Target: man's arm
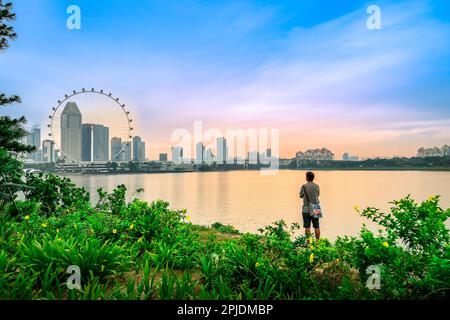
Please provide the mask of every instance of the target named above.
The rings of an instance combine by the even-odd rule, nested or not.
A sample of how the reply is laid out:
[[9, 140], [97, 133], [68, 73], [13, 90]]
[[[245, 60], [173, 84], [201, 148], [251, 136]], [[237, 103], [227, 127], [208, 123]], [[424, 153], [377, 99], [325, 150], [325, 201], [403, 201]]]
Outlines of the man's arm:
[[301, 198], [305, 197], [304, 196], [304, 187], [303, 185], [300, 189], [299, 196]]

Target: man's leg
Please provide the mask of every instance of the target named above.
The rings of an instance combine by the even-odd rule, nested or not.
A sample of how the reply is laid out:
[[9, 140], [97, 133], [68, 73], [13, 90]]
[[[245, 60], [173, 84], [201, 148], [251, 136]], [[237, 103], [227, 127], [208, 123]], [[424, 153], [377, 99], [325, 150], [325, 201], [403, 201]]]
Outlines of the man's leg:
[[303, 224], [305, 231], [305, 235], [307, 239], [309, 239], [311, 235], [311, 216], [310, 218], [309, 214], [302, 213], [303, 223]]
[[318, 218], [314, 218], [312, 219], [315, 235], [316, 240], [319, 240], [320, 238], [320, 225], [319, 220]]
[[321, 239], [320, 238], [320, 228], [314, 228], [315, 234], [316, 241], [317, 240]]

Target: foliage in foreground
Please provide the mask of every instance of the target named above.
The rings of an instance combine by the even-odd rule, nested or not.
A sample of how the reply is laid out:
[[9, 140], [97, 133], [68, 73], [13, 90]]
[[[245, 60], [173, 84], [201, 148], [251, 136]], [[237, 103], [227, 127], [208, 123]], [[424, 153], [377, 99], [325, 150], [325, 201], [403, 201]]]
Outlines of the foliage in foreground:
[[[8, 204], [1, 209], [0, 224], [0, 299], [425, 299], [448, 298], [450, 285], [450, 250], [448, 229], [444, 226], [450, 212], [439, 207], [439, 197], [432, 197], [419, 204], [408, 197], [392, 203], [392, 209], [387, 214], [371, 207], [360, 213], [378, 223], [384, 230], [376, 234], [364, 228], [358, 237], [341, 237], [333, 244], [326, 240], [310, 243], [302, 236], [296, 236], [299, 225], [287, 226], [282, 220], [260, 230], [260, 234], [241, 234], [232, 227], [216, 223], [210, 228], [192, 225], [185, 211], [170, 210], [167, 202], [157, 201], [150, 204], [136, 199], [127, 201], [125, 186], [119, 186], [110, 194], [98, 189], [98, 201], [92, 204], [86, 191], [73, 185], [69, 179], [43, 174], [26, 176], [25, 200]], [[79, 265], [81, 273], [81, 290], [68, 290], [66, 283], [68, 277], [67, 266]], [[379, 266], [381, 273], [381, 286], [379, 290], [371, 290], [366, 286], [368, 266]]]

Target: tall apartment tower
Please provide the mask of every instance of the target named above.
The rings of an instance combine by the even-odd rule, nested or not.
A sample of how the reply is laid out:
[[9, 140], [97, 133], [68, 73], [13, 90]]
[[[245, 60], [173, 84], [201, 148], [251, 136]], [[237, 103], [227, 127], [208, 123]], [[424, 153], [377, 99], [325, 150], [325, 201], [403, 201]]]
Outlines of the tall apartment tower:
[[129, 142], [122, 142], [122, 152], [121, 161], [125, 161], [128, 162], [132, 160], [131, 145], [131, 143]]
[[81, 161], [82, 129], [82, 115], [77, 106], [75, 102], [68, 102], [65, 107], [61, 115], [61, 157], [64, 158], [65, 157], [67, 162], [77, 162]]
[[223, 164], [226, 162], [227, 158], [227, 149], [228, 151], [226, 140], [224, 137], [219, 137], [221, 138], [217, 138], [217, 155], [216, 159], [218, 164]]
[[183, 148], [180, 146], [175, 146], [177, 147], [172, 147], [172, 162], [177, 163], [181, 163], [183, 159]]
[[139, 161], [144, 161], [146, 160], [145, 147], [145, 142], [142, 141], [140, 144], [139, 155]]
[[142, 137], [136, 136], [132, 138], [133, 146], [133, 161], [145, 161], [145, 142], [143, 142], [141, 138]]
[[215, 160], [213, 152], [211, 148], [208, 148], [205, 153], [205, 155], [204, 162], [208, 164], [212, 164]]
[[117, 137], [113, 137], [111, 140], [111, 161], [116, 162], [122, 161], [122, 143], [121, 138]]
[[35, 147], [38, 149], [41, 147], [41, 131], [38, 125], [34, 125], [29, 133], [26, 138], [26, 142], [27, 144]]
[[34, 124], [30, 131], [26, 137], [25, 142], [28, 145], [34, 146], [36, 149], [36, 151], [32, 153], [27, 155], [27, 158], [36, 161], [42, 161], [41, 156], [42, 156], [42, 152], [40, 152], [41, 144], [41, 130], [39, 126]]
[[100, 162], [109, 160], [109, 128], [99, 124], [82, 124], [82, 161], [98, 161]]
[[133, 155], [132, 160], [135, 161], [140, 161], [140, 155], [141, 141], [141, 137], [137, 136], [135, 136], [132, 138], [133, 150]]
[[56, 162], [55, 155], [54, 140], [44, 140], [42, 144], [43, 161], [46, 162]]
[[196, 151], [195, 160], [195, 164], [203, 164], [205, 159], [204, 160], [205, 152], [205, 148], [202, 142], [198, 142], [196, 145]]

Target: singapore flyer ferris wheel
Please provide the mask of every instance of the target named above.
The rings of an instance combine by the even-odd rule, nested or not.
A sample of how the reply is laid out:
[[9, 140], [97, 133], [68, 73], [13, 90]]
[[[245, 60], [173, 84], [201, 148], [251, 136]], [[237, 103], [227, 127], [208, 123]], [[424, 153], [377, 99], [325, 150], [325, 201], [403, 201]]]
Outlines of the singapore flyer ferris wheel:
[[71, 94], [66, 94], [51, 111], [49, 118], [50, 122], [47, 126], [49, 130], [48, 134], [59, 154], [60, 162], [71, 163], [121, 161], [131, 161], [132, 120], [130, 114], [120, 99], [103, 90], [83, 89], [79, 91], [74, 90]]

